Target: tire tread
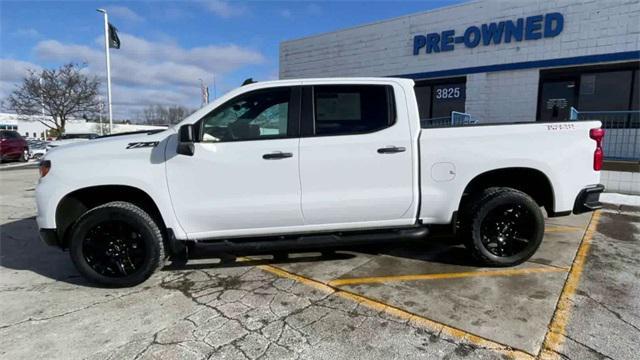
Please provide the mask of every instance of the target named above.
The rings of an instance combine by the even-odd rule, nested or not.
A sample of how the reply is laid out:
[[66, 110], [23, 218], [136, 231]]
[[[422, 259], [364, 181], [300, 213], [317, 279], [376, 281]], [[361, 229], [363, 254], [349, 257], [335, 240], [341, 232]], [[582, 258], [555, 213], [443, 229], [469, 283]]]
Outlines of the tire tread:
[[[117, 209], [134, 214], [143, 220], [151, 230], [154, 239], [157, 245], [152, 248], [158, 251], [153, 251], [151, 268], [143, 281], [149, 277], [159, 269], [165, 265], [166, 257], [166, 252], [164, 242], [164, 235], [157, 223], [146, 211], [134, 204], [124, 201], [113, 201], [95, 207], [84, 213], [74, 224], [72, 234], [75, 232], [75, 227], [87, 218], [93, 215], [97, 212], [106, 209]], [[131, 283], [124, 281], [117, 281], [106, 283], [99, 278], [85, 273], [82, 270], [81, 273], [92, 281], [101, 283], [101, 284], [115, 287], [136, 285], [136, 283]], [[72, 259], [77, 268], [80, 269], [73, 254]], [[123, 279], [121, 278], [113, 278], [116, 279]], [[73, 242], [73, 238], [70, 243]]]

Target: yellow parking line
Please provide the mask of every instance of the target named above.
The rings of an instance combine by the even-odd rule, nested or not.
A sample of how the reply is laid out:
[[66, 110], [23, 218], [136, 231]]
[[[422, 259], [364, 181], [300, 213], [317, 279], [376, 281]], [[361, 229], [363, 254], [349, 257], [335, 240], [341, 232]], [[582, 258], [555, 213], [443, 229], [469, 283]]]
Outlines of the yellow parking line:
[[538, 267], [534, 268], [511, 269], [484, 271], [475, 271], [450, 273], [423, 274], [390, 276], [370, 277], [356, 278], [338, 279], [330, 281], [327, 285], [334, 286], [339, 286], [360, 284], [381, 283], [408, 281], [450, 279], [472, 277], [508, 276], [524, 275], [537, 273], [558, 272], [565, 272], [569, 269], [554, 267]]
[[507, 358], [533, 360], [533, 356], [523, 351], [513, 349], [508, 346], [464, 331], [435, 321], [393, 306], [364, 296], [340, 289], [331, 287], [323, 283], [285, 270], [271, 265], [259, 265], [258, 268], [262, 270], [284, 278], [294, 280], [303, 284], [327, 293], [333, 294], [342, 298], [354, 301], [370, 309], [388, 314], [402, 319], [407, 320], [411, 323], [424, 328], [469, 342], [479, 347], [485, 348], [506, 356]]
[[550, 226], [545, 229], [545, 233], [562, 232], [571, 232], [582, 231], [584, 230], [578, 227], [568, 226]]
[[595, 234], [600, 217], [600, 212], [596, 211], [592, 216], [588, 229], [586, 230], [561, 294], [555, 312], [544, 341], [539, 356], [540, 359], [556, 359], [560, 358], [558, 353], [560, 350], [565, 338], [566, 327], [568, 323], [572, 305], [571, 301], [576, 291], [577, 290], [594, 234]]

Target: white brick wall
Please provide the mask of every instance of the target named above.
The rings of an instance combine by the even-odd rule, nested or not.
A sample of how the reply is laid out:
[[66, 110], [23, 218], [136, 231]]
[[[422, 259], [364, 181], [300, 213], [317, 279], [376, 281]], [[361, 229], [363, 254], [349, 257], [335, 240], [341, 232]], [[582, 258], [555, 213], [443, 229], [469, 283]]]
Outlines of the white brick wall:
[[465, 111], [473, 115], [473, 117], [481, 122], [522, 122], [535, 120], [539, 73], [537, 69], [471, 74], [467, 76], [467, 90]]
[[605, 185], [606, 191], [610, 192], [626, 194], [633, 194], [640, 195], [640, 173], [636, 172], [603, 171], [601, 172], [601, 183]]
[[[387, 76], [455, 69], [479, 66], [640, 50], [640, 0], [562, 0], [548, 1], [526, 0], [517, 1], [482, 0], [388, 20], [335, 32], [282, 42], [280, 52], [280, 78], [293, 78], [344, 76]], [[467, 75], [467, 90], [466, 111], [482, 121], [533, 121], [536, 116], [539, 69], [520, 70]], [[460, 36], [468, 26], [541, 14], [559, 11], [564, 17], [564, 30], [554, 38], [478, 46], [472, 49], [456, 43], [454, 51], [413, 56], [413, 36], [453, 29]]]

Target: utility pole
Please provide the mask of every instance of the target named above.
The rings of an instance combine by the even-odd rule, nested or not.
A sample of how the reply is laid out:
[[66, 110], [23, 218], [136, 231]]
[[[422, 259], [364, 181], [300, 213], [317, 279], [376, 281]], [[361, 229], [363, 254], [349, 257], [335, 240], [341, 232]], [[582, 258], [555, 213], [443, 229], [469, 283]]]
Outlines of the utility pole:
[[101, 96], [99, 99], [99, 121], [100, 135], [103, 136], [104, 134], [104, 128], [102, 122], [102, 116], [104, 108], [104, 101], [103, 103]]
[[41, 107], [42, 117], [45, 117], [45, 113], [44, 96], [44, 90], [43, 79], [41, 76], [39, 79], [41, 98]]
[[106, 63], [107, 85], [107, 100], [108, 106], [109, 128], [109, 134], [111, 134], [113, 127], [112, 110], [111, 87], [110, 59], [109, 42], [109, 36], [108, 15], [106, 10], [102, 9], [96, 9], [104, 15], [104, 23], [105, 45]]
[[206, 87], [202, 79], [199, 79], [200, 83], [201, 93], [201, 108], [209, 103], [209, 93], [207, 85]]

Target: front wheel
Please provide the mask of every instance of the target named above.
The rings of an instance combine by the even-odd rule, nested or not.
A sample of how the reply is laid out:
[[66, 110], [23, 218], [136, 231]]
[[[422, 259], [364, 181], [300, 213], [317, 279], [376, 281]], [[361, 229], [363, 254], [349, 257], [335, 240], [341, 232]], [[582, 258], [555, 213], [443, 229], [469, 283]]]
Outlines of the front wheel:
[[106, 286], [121, 287], [134, 286], [148, 279], [164, 262], [163, 234], [157, 224], [145, 211], [131, 203], [116, 201], [96, 207], [88, 211], [77, 221], [72, 230], [69, 249], [72, 260], [80, 273], [89, 280]]
[[18, 159], [19, 162], [24, 162], [28, 161], [29, 157], [29, 153], [28, 149], [24, 149], [22, 153], [20, 155]]
[[530, 196], [517, 190], [509, 188], [489, 188], [484, 191], [470, 203], [463, 226], [463, 234], [466, 246], [474, 257], [486, 266], [511, 266], [519, 264], [527, 260], [536, 252], [542, 241], [544, 233], [544, 219], [539, 206]]

